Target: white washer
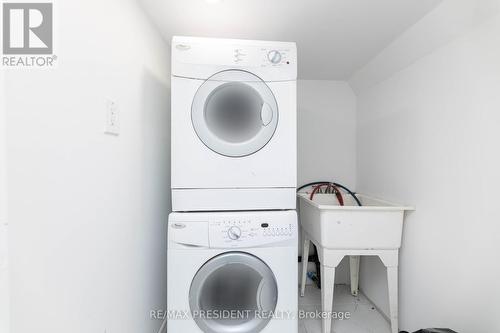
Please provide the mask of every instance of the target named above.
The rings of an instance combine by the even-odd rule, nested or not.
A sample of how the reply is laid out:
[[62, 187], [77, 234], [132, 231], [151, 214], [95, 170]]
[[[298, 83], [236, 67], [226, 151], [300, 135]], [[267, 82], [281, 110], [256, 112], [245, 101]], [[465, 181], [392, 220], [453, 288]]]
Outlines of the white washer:
[[182, 37], [174, 37], [172, 43], [172, 99], [171, 122], [172, 152], [172, 202], [174, 211], [247, 210], [282, 209], [295, 209], [296, 167], [296, 87], [297, 67], [295, 43]]
[[168, 312], [167, 331], [189, 333], [283, 333], [297, 333], [298, 272], [297, 257], [297, 217], [295, 211], [272, 211], [268, 212], [241, 212], [173, 213], [169, 215], [168, 232], [168, 270], [167, 305]]

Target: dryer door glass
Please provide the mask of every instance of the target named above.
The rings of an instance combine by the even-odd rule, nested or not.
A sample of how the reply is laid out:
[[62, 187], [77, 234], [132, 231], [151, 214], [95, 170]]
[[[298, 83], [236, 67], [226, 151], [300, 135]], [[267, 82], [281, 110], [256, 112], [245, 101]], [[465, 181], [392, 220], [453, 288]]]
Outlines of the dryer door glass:
[[202, 331], [208, 333], [258, 333], [268, 324], [276, 307], [278, 291], [276, 280], [270, 268], [259, 258], [244, 252], [230, 252], [216, 256], [203, 265], [195, 276], [191, 284], [189, 298], [191, 313], [195, 321]]
[[248, 72], [240, 70], [228, 70], [217, 73], [204, 82], [199, 88], [193, 100], [191, 115], [194, 129], [201, 141], [209, 148], [215, 152], [225, 156], [234, 157], [240, 157], [250, 155], [263, 148], [270, 140], [274, 134], [278, 123], [278, 107], [272, 91], [260, 78]]

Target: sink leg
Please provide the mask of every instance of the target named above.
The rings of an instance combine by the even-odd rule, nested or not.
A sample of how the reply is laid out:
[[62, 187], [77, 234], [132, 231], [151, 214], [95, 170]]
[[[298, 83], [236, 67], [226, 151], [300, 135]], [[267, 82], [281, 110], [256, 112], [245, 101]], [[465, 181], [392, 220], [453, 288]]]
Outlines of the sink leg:
[[360, 256], [349, 256], [350, 266], [350, 274], [351, 294], [354, 296], [358, 296], [359, 274]]
[[389, 297], [390, 318], [391, 324], [391, 333], [398, 333], [398, 266], [391, 266], [387, 268], [388, 285]]
[[332, 320], [333, 300], [334, 290], [335, 272], [335, 268], [322, 265], [321, 268], [321, 275], [322, 285], [321, 289], [322, 315], [322, 333], [331, 333]]
[[391, 333], [398, 333], [398, 266], [399, 250], [393, 250], [389, 251], [386, 251], [381, 251], [378, 255], [383, 263], [387, 269], [388, 290], [389, 296], [389, 304], [391, 327]]
[[304, 239], [302, 255], [302, 270], [301, 285], [301, 289], [300, 293], [301, 297], [303, 297], [305, 293], [305, 288], [307, 276], [308, 259], [309, 253], [310, 240], [304, 234]]

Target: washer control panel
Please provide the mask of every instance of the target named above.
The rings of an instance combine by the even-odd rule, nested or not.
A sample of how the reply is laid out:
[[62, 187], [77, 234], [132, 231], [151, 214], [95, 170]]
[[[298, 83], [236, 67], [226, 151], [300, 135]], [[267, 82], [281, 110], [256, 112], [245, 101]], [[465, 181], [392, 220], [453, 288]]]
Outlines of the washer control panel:
[[296, 221], [271, 219], [263, 217], [249, 217], [239, 218], [230, 217], [209, 221], [209, 241], [210, 247], [219, 248], [230, 248], [247, 247], [264, 246], [268, 244], [278, 243], [290, 240], [295, 240], [297, 237], [297, 226]]

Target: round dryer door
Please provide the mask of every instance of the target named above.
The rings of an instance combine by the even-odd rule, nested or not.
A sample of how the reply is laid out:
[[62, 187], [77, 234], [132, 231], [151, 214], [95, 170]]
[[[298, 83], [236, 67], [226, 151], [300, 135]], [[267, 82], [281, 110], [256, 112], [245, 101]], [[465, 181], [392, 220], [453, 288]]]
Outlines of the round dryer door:
[[276, 307], [278, 294], [277, 284], [274, 275], [271, 270], [263, 261], [252, 255], [242, 252], [228, 252], [215, 257], [210, 260], [202, 266], [195, 276], [190, 287], [189, 299], [191, 311], [194, 320], [202, 331], [208, 333], [256, 333], [261, 331], [268, 323]]
[[271, 140], [277, 127], [278, 121], [278, 106], [272, 91], [260, 78], [253, 74], [242, 70], [226, 70], [213, 75], [200, 86], [193, 100], [191, 113], [192, 121], [196, 134], [205, 145], [215, 152], [228, 157], [240, 157], [250, 155], [260, 150]]

